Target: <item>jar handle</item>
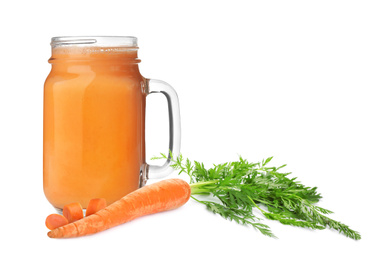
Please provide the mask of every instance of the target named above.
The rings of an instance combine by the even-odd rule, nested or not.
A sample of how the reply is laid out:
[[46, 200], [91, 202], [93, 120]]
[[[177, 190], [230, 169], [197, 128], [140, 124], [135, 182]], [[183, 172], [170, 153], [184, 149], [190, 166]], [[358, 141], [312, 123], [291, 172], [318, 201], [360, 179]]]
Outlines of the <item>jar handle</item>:
[[176, 159], [180, 153], [181, 131], [180, 113], [179, 102], [177, 94], [173, 87], [167, 83], [163, 81], [154, 79], [147, 79], [147, 90], [146, 90], [148, 94], [157, 93], [163, 94], [166, 98], [168, 103], [169, 123], [169, 149], [168, 158], [166, 162], [161, 166], [152, 165], [144, 164], [141, 169], [141, 175], [140, 186], [143, 186], [149, 178], [152, 179], [163, 178], [172, 173], [173, 169], [170, 165], [171, 165], [171, 155]]

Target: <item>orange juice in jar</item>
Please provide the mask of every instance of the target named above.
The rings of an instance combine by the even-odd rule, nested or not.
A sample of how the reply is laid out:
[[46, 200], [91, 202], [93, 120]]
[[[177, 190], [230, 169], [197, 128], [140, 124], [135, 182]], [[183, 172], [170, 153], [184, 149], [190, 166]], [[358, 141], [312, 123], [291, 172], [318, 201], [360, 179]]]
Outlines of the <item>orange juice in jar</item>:
[[44, 128], [43, 183], [45, 196], [51, 204], [58, 209], [69, 203], [78, 202], [85, 208], [91, 198], [105, 198], [109, 204], [144, 185], [148, 178], [163, 177], [171, 172], [169, 159], [163, 166], [149, 166], [145, 160], [145, 111], [146, 95], [153, 93], [161, 93], [166, 96], [169, 108], [169, 128], [170, 132], [169, 149], [175, 156], [179, 153], [180, 143], [180, 130], [179, 107], [177, 95], [173, 88], [163, 81], [147, 79], [140, 74], [138, 65], [140, 61], [137, 57], [137, 39], [133, 37], [54, 37], [52, 41], [52, 55], [49, 61], [52, 65], [52, 69], [46, 80], [44, 88]]

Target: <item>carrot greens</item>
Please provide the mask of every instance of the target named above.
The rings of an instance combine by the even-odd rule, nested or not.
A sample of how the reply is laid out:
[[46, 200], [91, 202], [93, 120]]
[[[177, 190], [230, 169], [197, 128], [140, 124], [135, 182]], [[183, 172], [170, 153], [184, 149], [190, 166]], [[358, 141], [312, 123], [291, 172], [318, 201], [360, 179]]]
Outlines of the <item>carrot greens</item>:
[[[333, 229], [350, 238], [357, 240], [361, 239], [361, 235], [344, 224], [325, 216], [334, 212], [315, 205], [322, 198], [315, 187], [306, 187], [294, 178], [288, 178], [289, 173], [281, 173], [281, 169], [286, 166], [274, 167], [267, 166], [273, 157], [271, 157], [256, 163], [249, 162], [241, 157], [236, 161], [215, 165], [211, 168], [207, 169], [204, 164], [196, 161], [185, 160], [181, 155], [175, 158], [161, 153], [161, 157], [155, 157], [151, 159], [168, 159], [172, 161], [172, 167], [180, 173], [185, 173], [190, 177], [191, 196], [194, 200], [205, 205], [212, 212], [218, 214], [226, 219], [235, 221], [240, 224], [252, 226], [263, 234], [271, 237], [275, 237], [268, 226], [258, 221], [262, 220], [253, 213], [257, 211], [268, 219], [278, 221], [283, 224], [313, 229], [323, 229], [328, 228]], [[206, 196], [195, 196], [197, 195], [210, 195]]]

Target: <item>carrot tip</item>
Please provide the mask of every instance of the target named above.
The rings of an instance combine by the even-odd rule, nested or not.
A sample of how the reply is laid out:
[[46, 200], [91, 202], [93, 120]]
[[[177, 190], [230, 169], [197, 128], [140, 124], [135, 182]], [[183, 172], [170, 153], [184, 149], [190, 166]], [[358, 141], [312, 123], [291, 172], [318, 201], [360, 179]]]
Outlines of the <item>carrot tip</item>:
[[47, 233], [47, 236], [50, 238], [58, 238], [62, 237], [62, 230], [61, 232], [59, 228], [56, 229], [52, 230]]

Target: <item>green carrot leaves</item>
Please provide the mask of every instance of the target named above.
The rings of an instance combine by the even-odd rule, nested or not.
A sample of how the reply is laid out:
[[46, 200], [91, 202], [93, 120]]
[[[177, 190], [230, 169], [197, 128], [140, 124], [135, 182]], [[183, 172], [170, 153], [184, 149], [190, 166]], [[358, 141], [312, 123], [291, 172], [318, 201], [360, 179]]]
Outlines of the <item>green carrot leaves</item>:
[[[260, 219], [254, 215], [254, 211], [262, 214], [265, 218], [278, 221], [283, 224], [313, 229], [323, 229], [328, 228], [336, 230], [346, 236], [356, 240], [361, 239], [361, 235], [344, 224], [325, 216], [334, 212], [315, 205], [322, 197], [317, 191], [317, 187], [306, 187], [294, 178], [288, 178], [289, 173], [282, 173], [278, 171], [287, 165], [276, 167], [269, 167], [268, 164], [273, 156], [256, 163], [251, 163], [241, 157], [237, 161], [220, 164], [208, 169], [201, 163], [196, 161], [192, 162], [188, 159], [184, 160], [181, 154], [178, 158], [169, 158], [161, 153], [162, 157], [156, 157], [151, 159], [170, 159], [174, 169], [189, 176], [193, 199], [203, 204], [212, 212], [218, 214], [226, 219], [235, 221], [240, 224], [252, 226], [263, 234], [272, 237], [276, 237], [267, 225], [259, 223]], [[210, 195], [218, 201], [197, 199], [194, 195]]]

